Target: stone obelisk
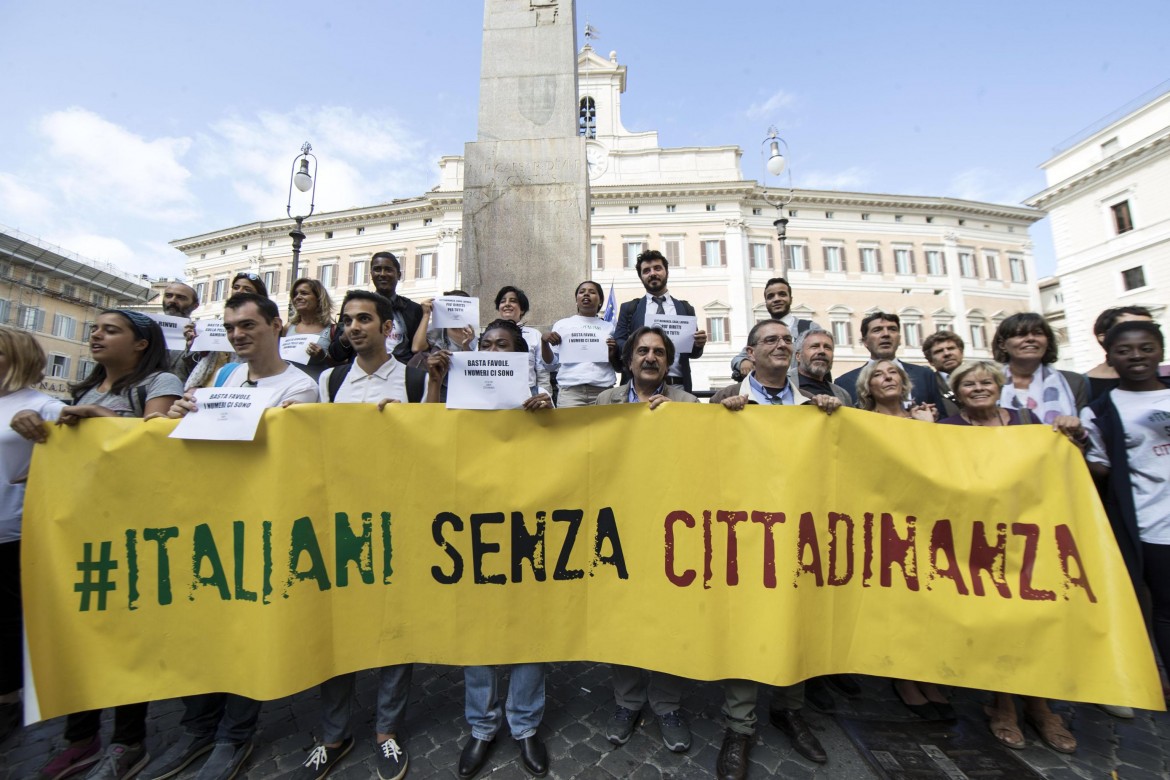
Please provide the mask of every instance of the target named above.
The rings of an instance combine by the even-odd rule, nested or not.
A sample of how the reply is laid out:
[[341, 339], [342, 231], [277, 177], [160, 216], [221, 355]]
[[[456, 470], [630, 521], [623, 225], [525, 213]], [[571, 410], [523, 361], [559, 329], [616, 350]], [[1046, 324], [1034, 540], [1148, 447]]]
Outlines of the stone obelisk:
[[483, 301], [484, 321], [490, 320], [491, 303], [500, 287], [511, 284], [526, 290], [532, 305], [526, 323], [545, 328], [561, 317], [575, 314], [574, 289], [589, 273], [589, 194], [584, 141], [577, 133], [578, 105], [574, 0], [486, 0], [477, 141], [465, 144], [461, 286]]

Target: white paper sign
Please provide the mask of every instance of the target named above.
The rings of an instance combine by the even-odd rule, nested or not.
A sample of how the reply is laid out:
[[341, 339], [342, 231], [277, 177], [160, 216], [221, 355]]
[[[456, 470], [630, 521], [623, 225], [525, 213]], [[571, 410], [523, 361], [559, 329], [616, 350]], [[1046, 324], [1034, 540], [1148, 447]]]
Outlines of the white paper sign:
[[197, 410], [183, 417], [170, 435], [171, 438], [197, 440], [232, 441], [250, 441], [254, 439], [263, 413], [272, 401], [277, 391], [273, 388], [200, 388], [193, 390]]
[[307, 351], [308, 345], [317, 343], [321, 334], [296, 334], [291, 336], [285, 336], [280, 339], [280, 354], [282, 359], [294, 363], [304, 365], [308, 363], [310, 357]]
[[646, 327], [660, 327], [672, 341], [678, 356], [689, 354], [694, 348], [694, 337], [697, 330], [697, 318], [693, 316], [670, 315], [647, 312], [646, 317]]
[[529, 352], [457, 352], [451, 354], [448, 378], [448, 392], [446, 406], [451, 409], [517, 409], [531, 396], [528, 373]]
[[477, 329], [479, 325], [479, 299], [474, 297], [454, 296], [440, 296], [433, 299], [430, 328], [460, 328], [469, 326]]
[[166, 345], [168, 350], [186, 351], [187, 347], [184, 329], [191, 320], [187, 318], [170, 316], [165, 314], [149, 312], [145, 314], [160, 325], [166, 339]]
[[222, 320], [195, 320], [196, 336], [191, 345], [191, 352], [233, 352], [233, 349], [228, 341]]
[[561, 337], [559, 355], [561, 364], [588, 363], [608, 363], [609, 355], [607, 340], [612, 332], [612, 325], [607, 322], [597, 325], [578, 325], [563, 327], [557, 331]]

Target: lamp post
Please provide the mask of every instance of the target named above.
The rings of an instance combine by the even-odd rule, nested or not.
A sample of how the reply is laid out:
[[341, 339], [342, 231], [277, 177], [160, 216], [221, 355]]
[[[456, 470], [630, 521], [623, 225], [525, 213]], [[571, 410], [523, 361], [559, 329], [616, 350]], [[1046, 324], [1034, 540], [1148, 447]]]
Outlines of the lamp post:
[[776, 208], [778, 217], [773, 223], [777, 231], [777, 236], [780, 246], [780, 276], [787, 277], [788, 265], [785, 249], [788, 220], [784, 213], [784, 207], [792, 200], [793, 194], [791, 179], [791, 173], [788, 169], [786, 154], [788, 150], [786, 142], [779, 137], [777, 127], [771, 126], [768, 130], [768, 134], [761, 145], [761, 153], [765, 160], [765, 169], [769, 175], [778, 177], [785, 173], [788, 174], [788, 191], [786, 196], [777, 197], [770, 194], [765, 185], [763, 198]]
[[[290, 281], [289, 314], [292, 315], [292, 304], [291, 285], [299, 276], [299, 261], [300, 251], [305, 235], [302, 230], [303, 221], [313, 213], [315, 205], [315, 196], [317, 165], [317, 159], [311, 152], [312, 146], [307, 142], [302, 145], [300, 154], [293, 160], [286, 212], [296, 223], [293, 231], [289, 234], [293, 241], [292, 248], [292, 277]], [[310, 192], [310, 202], [307, 214], [294, 216], [292, 212], [293, 187], [301, 193]], [[310, 158], [312, 162], [312, 170], [310, 173]]]

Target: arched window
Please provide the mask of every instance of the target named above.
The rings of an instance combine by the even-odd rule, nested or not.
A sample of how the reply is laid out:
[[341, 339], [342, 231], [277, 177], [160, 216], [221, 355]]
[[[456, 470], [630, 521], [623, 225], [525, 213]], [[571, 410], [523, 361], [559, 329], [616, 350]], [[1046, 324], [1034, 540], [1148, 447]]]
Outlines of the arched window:
[[579, 121], [579, 136], [589, 139], [596, 139], [596, 108], [594, 99], [589, 96], [585, 96], [580, 100]]

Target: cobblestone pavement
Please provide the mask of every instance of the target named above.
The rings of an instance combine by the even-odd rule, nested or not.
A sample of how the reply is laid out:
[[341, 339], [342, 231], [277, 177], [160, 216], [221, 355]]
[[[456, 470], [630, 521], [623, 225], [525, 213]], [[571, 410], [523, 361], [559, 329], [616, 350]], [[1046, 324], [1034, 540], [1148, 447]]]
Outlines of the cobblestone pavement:
[[[694, 741], [688, 754], [675, 754], [663, 747], [655, 719], [647, 712], [630, 742], [616, 749], [604, 737], [604, 727], [614, 705], [607, 667], [592, 663], [551, 664], [547, 685], [547, 709], [541, 732], [550, 753], [550, 778], [614, 778], [687, 780], [712, 777], [723, 731], [719, 716], [721, 689], [717, 683], [693, 683], [684, 700], [684, 708], [690, 715]], [[1068, 719], [1080, 745], [1075, 756], [1060, 756], [1040, 744], [1034, 732], [1024, 729], [1030, 746], [1015, 755], [1051, 780], [1115, 777], [1119, 780], [1170, 778], [1170, 716], [1140, 711], [1133, 720], [1115, 719], [1093, 706], [1058, 703], [1053, 707]], [[403, 740], [411, 758], [407, 778], [453, 778], [460, 749], [470, 733], [463, 718], [461, 669], [419, 665], [416, 669]], [[785, 737], [767, 723], [767, 701], [761, 695], [760, 724], [751, 751], [749, 777], [865, 779], [878, 777], [831, 715], [806, 706], [806, 716], [831, 758], [821, 767], [796, 755]], [[254, 751], [240, 776], [260, 780], [280, 777], [304, 760], [318, 722], [317, 695], [312, 690], [264, 705]], [[0, 778], [33, 778], [61, 738], [63, 718], [21, 730], [0, 745]], [[361, 674], [354, 721], [359, 742], [330, 778], [376, 778], [373, 761], [373, 674]], [[914, 719], [894, 698], [887, 680], [863, 677], [863, 696], [856, 700], [836, 699], [837, 712], [854, 718], [889, 721]], [[177, 733], [182, 707], [176, 700], [152, 704], [147, 747], [157, 755]], [[500, 737], [481, 777], [508, 780], [527, 778], [512, 740]], [[984, 692], [956, 690], [953, 697], [962, 722], [983, 729], [982, 703], [989, 698]], [[178, 780], [193, 780], [198, 766], [178, 776]]]

